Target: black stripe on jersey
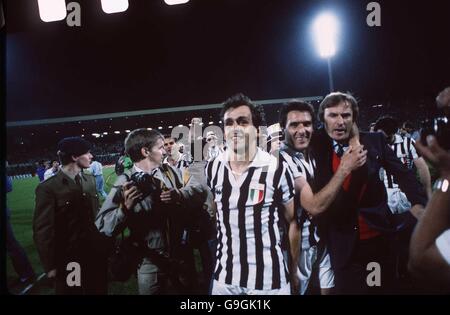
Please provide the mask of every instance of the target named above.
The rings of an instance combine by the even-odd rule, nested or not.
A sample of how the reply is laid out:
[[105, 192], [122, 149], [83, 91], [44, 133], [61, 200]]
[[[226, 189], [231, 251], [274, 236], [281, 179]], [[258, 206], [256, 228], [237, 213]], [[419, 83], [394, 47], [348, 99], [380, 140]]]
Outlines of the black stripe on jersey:
[[[212, 170], [214, 162], [215, 161], [210, 161], [212, 162], [208, 162], [206, 166], [207, 169], [206, 173], [207, 173], [208, 184], [210, 189], [212, 190], [215, 187], [213, 186], [212, 185]], [[217, 173], [216, 176], [217, 178]]]
[[[216, 175], [213, 181], [212, 186], [212, 187], [216, 187], [218, 179], [218, 176]], [[220, 169], [222, 162], [219, 161], [218, 163], [217, 170], [221, 170]]]
[[385, 171], [387, 178], [388, 184], [388, 188], [393, 188], [393, 186], [394, 180], [392, 175], [387, 171]]
[[274, 227], [278, 228], [274, 224], [276, 207], [275, 205], [282, 202], [282, 195], [281, 191], [278, 187], [284, 167], [282, 165], [278, 165], [278, 167], [274, 175], [273, 182], [273, 186], [275, 190], [273, 198], [273, 202], [269, 209], [269, 235], [271, 243], [271, 248], [272, 268], [272, 289], [279, 289], [281, 286], [280, 263], [278, 257], [276, 249], [277, 247]]
[[221, 200], [222, 204], [223, 220], [226, 231], [227, 241], [227, 254], [226, 269], [226, 273], [225, 284], [232, 284], [232, 273], [233, 261], [232, 240], [232, 236], [230, 224], [230, 215], [229, 200], [231, 195], [232, 189], [229, 180], [228, 168], [224, 167], [224, 173], [222, 194], [222, 198]]
[[309, 184], [312, 179], [313, 179], [314, 175], [309, 172], [309, 168], [311, 165], [311, 163], [309, 159], [307, 161], [306, 157], [305, 159], [300, 161], [304, 166], [305, 171], [306, 175], [306, 179]]
[[413, 166], [412, 162], [413, 164], [414, 159], [411, 148], [412, 139], [411, 138], [407, 138], [407, 144], [408, 160], [408, 169], [409, 167], [411, 169]]
[[240, 251], [239, 255], [241, 267], [240, 284], [241, 287], [247, 287], [249, 269], [247, 253], [247, 242], [246, 231], [245, 218], [246, 202], [248, 198], [249, 192], [249, 186], [255, 170], [252, 166], [249, 170], [246, 178], [241, 187], [240, 193], [237, 205], [238, 211], [238, 223], [239, 235]]
[[[286, 180], [288, 184], [290, 194], [292, 195], [293, 190], [294, 192], [295, 195], [295, 190], [293, 181], [291, 180], [294, 179], [290, 176], [286, 176]], [[287, 162], [286, 164], [286, 168], [288, 168]], [[283, 168], [284, 170], [284, 167]]]
[[218, 251], [218, 255], [216, 251], [217, 258], [216, 256], [217, 266], [217, 268], [214, 275], [214, 277], [217, 281], [219, 279], [219, 275], [223, 268], [221, 261], [223, 245], [223, 236], [220, 223], [220, 218], [219, 211], [215, 211], [217, 212], [217, 220], [218, 240], [218, 247], [216, 250]]
[[[261, 213], [264, 201], [254, 207], [254, 225], [255, 243], [256, 273], [255, 290], [263, 290], [264, 274], [264, 260], [263, 249], [262, 230]], [[268, 171], [268, 167], [266, 166], [262, 168], [262, 172], [259, 183], [263, 185], [266, 181]], [[264, 184], [264, 197], [265, 199], [267, 187]]]
[[309, 232], [309, 243], [311, 247], [316, 245], [317, 243], [315, 237], [315, 226], [313, 222], [311, 221], [310, 220], [310, 224], [308, 228]]

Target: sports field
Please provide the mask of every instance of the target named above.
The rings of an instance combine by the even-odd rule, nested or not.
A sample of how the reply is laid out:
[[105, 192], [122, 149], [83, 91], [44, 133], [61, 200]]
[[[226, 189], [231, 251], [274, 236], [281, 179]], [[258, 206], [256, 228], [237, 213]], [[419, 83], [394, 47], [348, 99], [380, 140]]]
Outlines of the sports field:
[[[43, 274], [43, 269], [40, 263], [37, 251], [33, 243], [32, 224], [35, 197], [34, 192], [39, 182], [38, 176], [29, 178], [13, 180], [13, 191], [7, 194], [7, 199], [8, 205], [11, 210], [11, 222], [16, 238], [25, 250], [37, 275]], [[135, 277], [132, 277], [127, 283], [115, 283], [113, 282], [109, 284], [109, 294], [137, 294], [137, 285]], [[7, 281], [8, 287], [11, 293], [16, 294], [20, 293], [24, 287], [19, 285], [14, 285], [18, 277], [13, 268], [9, 258], [7, 255]], [[105, 189], [108, 193], [116, 177], [113, 167], [104, 167]], [[27, 294], [54, 294], [53, 290], [44, 284], [38, 284]]]

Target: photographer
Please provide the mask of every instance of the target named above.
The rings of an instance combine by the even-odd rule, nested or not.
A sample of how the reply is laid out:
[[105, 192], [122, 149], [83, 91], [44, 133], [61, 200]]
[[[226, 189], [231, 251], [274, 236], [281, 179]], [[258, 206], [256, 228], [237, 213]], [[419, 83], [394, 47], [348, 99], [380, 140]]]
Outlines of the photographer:
[[138, 245], [139, 254], [137, 270], [139, 295], [169, 294], [169, 277], [174, 271], [170, 269], [172, 253], [172, 248], [178, 248], [183, 238], [171, 228], [190, 214], [186, 207], [181, 207], [181, 202], [192, 204], [200, 204], [206, 196], [206, 191], [200, 187], [192, 186], [183, 188], [183, 183], [177, 172], [171, 166], [162, 164], [164, 152], [164, 138], [159, 132], [152, 130], [138, 129], [131, 132], [125, 140], [125, 151], [134, 163], [133, 167], [124, 171], [117, 179], [102, 207], [96, 220], [96, 225], [100, 231], [108, 236], [114, 237], [128, 227], [132, 238]]
[[409, 267], [412, 272], [419, 278], [425, 279], [436, 284], [442, 284], [446, 289], [450, 289], [450, 186], [449, 188], [450, 176], [449, 125], [448, 120], [450, 117], [450, 86], [440, 93], [437, 99], [438, 108], [443, 110], [447, 119], [447, 123], [440, 128], [436, 133], [436, 137], [431, 135], [426, 137], [426, 144], [416, 141], [416, 149], [430, 162], [440, 171], [440, 178], [434, 183], [435, 190], [431, 198], [426, 206], [425, 213], [419, 221], [411, 238]]

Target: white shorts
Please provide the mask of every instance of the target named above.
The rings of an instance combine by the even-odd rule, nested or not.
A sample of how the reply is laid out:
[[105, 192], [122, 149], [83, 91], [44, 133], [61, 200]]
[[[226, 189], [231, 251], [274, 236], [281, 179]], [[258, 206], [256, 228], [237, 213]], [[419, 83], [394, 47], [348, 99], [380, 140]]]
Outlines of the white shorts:
[[235, 285], [230, 285], [223, 283], [214, 280], [213, 282], [212, 295], [291, 295], [290, 285], [289, 283], [282, 285], [280, 289], [262, 290], [258, 290], [246, 288]]
[[299, 262], [300, 290], [300, 294], [304, 295], [309, 285], [319, 285], [321, 289], [333, 288], [335, 286], [334, 281], [334, 273], [331, 266], [330, 256], [326, 248], [321, 246], [313, 246], [309, 248], [301, 250]]

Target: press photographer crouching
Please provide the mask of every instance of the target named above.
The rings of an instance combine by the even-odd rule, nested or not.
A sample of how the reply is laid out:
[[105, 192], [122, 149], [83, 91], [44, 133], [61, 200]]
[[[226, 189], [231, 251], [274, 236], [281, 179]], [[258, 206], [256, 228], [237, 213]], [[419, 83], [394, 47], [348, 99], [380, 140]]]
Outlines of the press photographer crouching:
[[191, 186], [183, 188], [183, 181], [175, 170], [170, 165], [162, 165], [164, 150], [164, 138], [158, 131], [143, 129], [138, 129], [129, 133], [124, 143], [125, 151], [134, 164], [130, 169], [125, 169], [123, 174], [119, 176], [101, 208], [96, 220], [96, 224], [99, 231], [110, 237], [115, 237], [128, 228], [130, 232], [129, 240], [134, 244], [134, 251], [127, 254], [125, 258], [132, 264], [134, 259], [137, 272], [139, 294], [148, 295], [178, 293], [177, 276], [179, 262], [173, 258], [177, 256], [173, 251], [182, 241], [182, 235], [173, 230], [172, 226], [179, 226], [178, 222], [190, 216], [188, 205], [202, 204], [207, 192], [200, 187]]

